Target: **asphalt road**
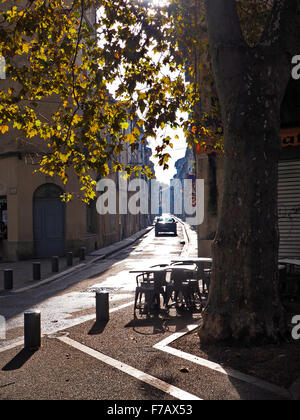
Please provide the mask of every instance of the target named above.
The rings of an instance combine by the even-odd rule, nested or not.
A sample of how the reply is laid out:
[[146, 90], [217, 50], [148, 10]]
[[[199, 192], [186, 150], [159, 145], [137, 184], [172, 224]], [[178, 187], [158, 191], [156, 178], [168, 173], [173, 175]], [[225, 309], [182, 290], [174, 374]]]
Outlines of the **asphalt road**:
[[[177, 314], [174, 309], [155, 318], [133, 317], [133, 301], [136, 282], [134, 274], [129, 274], [130, 270], [148, 267], [156, 264], [168, 262], [182, 253], [183, 233], [179, 224], [179, 237], [164, 235], [156, 239], [153, 230], [133, 246], [114, 255], [110, 258], [90, 265], [85, 270], [24, 293], [0, 298], [0, 312], [7, 320], [7, 340], [0, 342], [0, 400], [22, 399], [27, 400], [66, 400], [95, 399], [110, 402], [99, 408], [99, 414], [104, 415], [121, 408], [117, 401], [165, 401], [176, 406], [170, 406], [171, 414], [181, 399], [181, 409], [191, 415], [189, 400], [198, 399], [197, 405], [204, 400], [274, 400], [283, 399], [277, 394], [217, 371], [196, 364], [189, 360], [170, 354], [155, 346], [167, 338], [171, 338], [187, 326], [197, 324], [201, 315]], [[18, 345], [14, 345], [23, 336], [23, 311], [28, 310], [41, 310], [43, 336], [41, 349], [33, 353], [24, 350], [22, 340]], [[95, 290], [109, 290], [111, 313], [109, 323], [95, 324]], [[151, 414], [151, 406], [145, 411], [131, 413], [130, 419]], [[199, 406], [193, 406], [194, 413], [199, 410]], [[7, 344], [13, 344], [9, 350]], [[137, 402], [135, 408], [141, 408]]]
[[136, 285], [135, 274], [129, 274], [129, 271], [161, 263], [169, 262], [174, 257], [179, 256], [183, 248], [181, 244], [183, 237], [182, 226], [178, 224], [178, 237], [166, 234], [156, 238], [153, 230], [133, 246], [122, 251], [105, 260], [99, 261], [88, 266], [85, 270], [77, 272], [46, 285], [23, 293], [0, 298], [0, 314], [6, 318], [7, 340], [12, 340], [23, 334], [23, 312], [30, 310], [39, 310], [42, 314], [42, 328], [45, 335], [77, 324], [91, 318], [95, 311], [95, 290], [104, 289], [110, 292], [111, 307], [117, 306], [122, 302], [134, 299], [133, 298]]

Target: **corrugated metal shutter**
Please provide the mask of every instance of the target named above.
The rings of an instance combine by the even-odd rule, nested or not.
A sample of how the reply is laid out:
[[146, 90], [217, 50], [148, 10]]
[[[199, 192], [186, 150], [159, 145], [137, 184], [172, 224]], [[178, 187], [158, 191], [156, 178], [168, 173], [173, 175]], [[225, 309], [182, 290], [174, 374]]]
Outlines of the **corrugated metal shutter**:
[[280, 258], [286, 257], [295, 258], [300, 258], [300, 160], [291, 160], [289, 161], [281, 161], [279, 164], [279, 175], [278, 196], [279, 202], [278, 204], [279, 210], [280, 249], [279, 252]]

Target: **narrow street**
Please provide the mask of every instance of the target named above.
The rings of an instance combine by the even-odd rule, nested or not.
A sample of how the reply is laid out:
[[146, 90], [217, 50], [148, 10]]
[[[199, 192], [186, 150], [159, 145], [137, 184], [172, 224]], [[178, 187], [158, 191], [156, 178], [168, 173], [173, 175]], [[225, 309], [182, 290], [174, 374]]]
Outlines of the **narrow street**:
[[150, 266], [169, 261], [174, 257], [179, 256], [182, 250], [183, 233], [180, 223], [177, 237], [167, 234], [156, 238], [153, 230], [141, 240], [134, 245], [106, 259], [87, 266], [84, 270], [70, 275], [42, 287], [8, 297], [0, 297], [0, 313], [7, 319], [7, 339], [18, 338], [19, 328], [23, 327], [23, 312], [30, 310], [40, 310], [42, 314], [43, 333], [46, 334], [69, 327], [90, 318], [95, 313], [95, 291], [103, 289], [110, 292], [110, 299], [112, 307], [133, 299], [136, 285], [135, 275], [129, 273], [129, 271]]
[[[164, 401], [264, 399], [284, 399], [278, 390], [267, 390], [265, 384], [256, 383], [252, 377], [250, 381], [238, 373], [228, 372], [207, 362], [196, 361], [193, 357], [178, 353], [171, 347], [173, 341], [190, 330], [196, 329], [200, 319], [200, 314], [179, 314], [173, 309], [156, 317], [133, 316], [133, 302], [136, 283], [134, 274], [129, 274], [130, 270], [147, 267], [168, 261], [182, 254], [184, 236], [182, 226], [178, 224], [178, 237], [165, 235], [155, 238], [154, 229], [134, 245], [105, 260], [96, 262], [83, 270], [44, 286], [13, 296], [1, 296], [0, 301], [1, 313], [7, 320], [7, 340], [0, 345], [0, 399], [96, 399], [106, 401], [107, 413], [111, 408], [110, 400], [157, 400]], [[42, 348], [33, 353], [23, 349], [23, 312], [29, 310], [41, 310], [42, 320]], [[98, 289], [110, 291], [110, 319], [108, 323], [95, 324], [95, 293]], [[192, 409], [184, 405], [185, 414]]]
[[300, 0], [125, 0], [27, 1], [0, 0], [0, 400], [101, 400], [100, 416], [127, 415], [134, 417], [199, 414], [204, 400], [300, 400]]

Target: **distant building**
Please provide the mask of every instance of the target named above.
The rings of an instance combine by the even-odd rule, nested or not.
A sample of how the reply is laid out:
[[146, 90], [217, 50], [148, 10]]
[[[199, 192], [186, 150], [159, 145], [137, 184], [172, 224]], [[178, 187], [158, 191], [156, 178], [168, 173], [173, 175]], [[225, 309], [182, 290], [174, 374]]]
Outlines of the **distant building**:
[[[185, 157], [180, 159], [175, 163], [176, 173], [171, 183], [171, 203], [172, 213], [181, 218], [185, 220], [187, 216], [192, 216], [191, 214], [187, 215], [185, 209], [186, 208], [184, 200], [188, 199], [192, 202], [193, 206], [196, 207], [196, 192], [194, 188], [195, 186], [196, 174], [195, 170], [196, 168], [195, 161], [195, 157], [193, 149], [187, 147]], [[185, 180], [190, 180], [193, 186], [193, 190], [189, 198], [184, 194], [184, 184]], [[182, 187], [181, 191], [178, 191], [177, 188], [174, 188], [175, 183], [173, 182], [177, 180], [181, 182]], [[176, 212], [176, 208], [181, 207], [182, 209], [181, 213]], [[181, 200], [181, 206], [178, 205], [178, 200]], [[177, 205], [174, 204], [177, 203]]]

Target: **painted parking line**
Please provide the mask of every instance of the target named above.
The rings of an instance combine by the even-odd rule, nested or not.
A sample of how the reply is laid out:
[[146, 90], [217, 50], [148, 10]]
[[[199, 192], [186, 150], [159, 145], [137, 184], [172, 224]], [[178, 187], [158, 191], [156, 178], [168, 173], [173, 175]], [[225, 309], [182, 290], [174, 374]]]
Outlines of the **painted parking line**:
[[291, 399], [291, 393], [286, 389], [265, 381], [253, 376], [248, 375], [233, 369], [229, 368], [225, 368], [219, 364], [210, 361], [188, 353], [182, 351], [175, 348], [168, 346], [173, 342], [199, 327], [199, 324], [188, 325], [183, 331], [174, 334], [168, 337], [162, 341], [153, 346], [156, 350], [160, 350], [164, 352], [179, 358], [183, 359], [201, 366], [247, 383], [263, 389], [264, 391], [268, 391], [286, 399]]
[[122, 372], [163, 392], [180, 400], [201, 400], [200, 398], [165, 382], [130, 366], [101, 353], [67, 337], [58, 337], [57, 339], [66, 344], [108, 365]]
[[169, 336], [160, 342], [155, 345], [154, 344], [154, 348], [161, 350], [163, 348], [164, 348], [173, 342], [177, 340], [185, 335], [190, 332], [191, 332], [199, 327], [200, 323], [196, 323], [196, 324], [187, 325], [184, 329]]

